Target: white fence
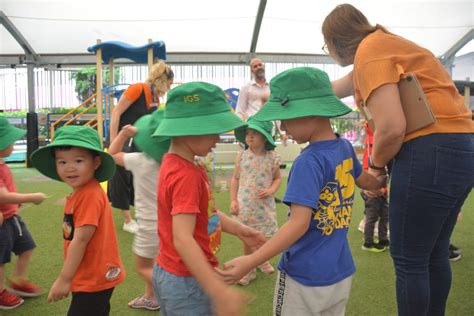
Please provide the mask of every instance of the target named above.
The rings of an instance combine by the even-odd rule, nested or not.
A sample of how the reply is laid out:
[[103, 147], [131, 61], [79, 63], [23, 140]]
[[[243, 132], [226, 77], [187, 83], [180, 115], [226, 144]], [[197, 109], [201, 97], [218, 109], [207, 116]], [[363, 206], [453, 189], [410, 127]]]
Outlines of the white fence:
[[[78, 69], [38, 68], [34, 70], [35, 82], [35, 97], [37, 109], [66, 108], [71, 108], [79, 104], [75, 90], [75, 82], [70, 75]], [[171, 65], [171, 66], [175, 74], [175, 82], [182, 83], [193, 81], [204, 81], [219, 85], [222, 89], [239, 88], [251, 79], [249, 65]], [[15, 111], [28, 110], [27, 83], [27, 71], [23, 66], [16, 68], [0, 68], [0, 110], [9, 111]], [[290, 68], [302, 66], [312, 66], [326, 71], [331, 78], [339, 78], [349, 71], [333, 64], [308, 64], [286, 63], [267, 63], [266, 68], [267, 78], [270, 79], [278, 73]], [[121, 82], [130, 84], [144, 81], [147, 76], [147, 66], [132, 65], [132, 66], [120, 66]]]

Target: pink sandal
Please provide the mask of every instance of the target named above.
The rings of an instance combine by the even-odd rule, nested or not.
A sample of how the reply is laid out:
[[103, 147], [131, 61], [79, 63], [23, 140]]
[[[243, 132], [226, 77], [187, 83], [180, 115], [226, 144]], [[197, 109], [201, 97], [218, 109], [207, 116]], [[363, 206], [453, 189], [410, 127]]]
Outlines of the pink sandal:
[[269, 275], [275, 272], [275, 271], [272, 265], [271, 265], [268, 261], [263, 264], [259, 266], [260, 271], [264, 273], [265, 274]]
[[254, 269], [252, 270], [238, 281], [237, 284], [244, 286], [248, 285], [250, 282], [256, 278], [256, 269]]

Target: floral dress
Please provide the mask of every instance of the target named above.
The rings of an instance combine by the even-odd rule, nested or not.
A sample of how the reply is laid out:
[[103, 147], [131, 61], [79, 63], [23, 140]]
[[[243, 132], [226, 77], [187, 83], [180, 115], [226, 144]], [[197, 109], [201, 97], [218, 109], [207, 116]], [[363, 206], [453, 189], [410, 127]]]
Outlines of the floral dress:
[[270, 187], [273, 181], [273, 176], [280, 163], [280, 158], [274, 150], [266, 151], [265, 155], [261, 156], [256, 155], [249, 149], [239, 154], [238, 161], [240, 169], [239, 180], [239, 185], [237, 197], [239, 206], [239, 212], [238, 219], [243, 223], [263, 233], [266, 237], [270, 237], [275, 234], [278, 228], [274, 195], [263, 198], [258, 198], [258, 190]]

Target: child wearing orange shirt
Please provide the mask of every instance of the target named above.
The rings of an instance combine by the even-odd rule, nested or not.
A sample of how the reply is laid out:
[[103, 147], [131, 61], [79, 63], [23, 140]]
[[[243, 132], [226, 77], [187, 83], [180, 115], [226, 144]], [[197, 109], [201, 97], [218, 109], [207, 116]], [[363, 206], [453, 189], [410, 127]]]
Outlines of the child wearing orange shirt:
[[74, 190], [67, 198], [64, 210], [63, 232], [64, 244], [64, 265], [58, 277], [51, 288], [48, 297], [48, 302], [57, 301], [66, 297], [72, 291], [72, 300], [67, 315], [109, 315], [110, 309], [110, 301], [114, 288], [124, 280], [125, 272], [119, 256], [117, 239], [110, 205], [106, 195], [102, 189], [99, 182], [105, 181], [111, 177], [115, 170], [115, 162], [110, 155], [102, 151], [102, 145], [98, 133], [92, 128], [85, 126], [66, 126], [57, 130], [54, 141], [50, 144], [35, 151], [32, 155], [32, 162], [41, 173], [55, 180], [63, 181]]

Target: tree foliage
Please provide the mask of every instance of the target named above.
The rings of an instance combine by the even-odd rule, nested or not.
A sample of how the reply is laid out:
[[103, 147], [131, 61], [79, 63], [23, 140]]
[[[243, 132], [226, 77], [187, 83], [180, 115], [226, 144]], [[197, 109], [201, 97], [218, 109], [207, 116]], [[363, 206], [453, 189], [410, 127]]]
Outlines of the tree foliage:
[[[96, 67], [87, 67], [77, 70], [79, 71], [71, 73], [71, 79], [75, 80], [75, 90], [77, 94], [80, 101], [84, 101], [92, 94], [96, 93]], [[121, 73], [120, 68], [114, 68], [114, 84], [121, 82]], [[102, 78], [103, 85], [108, 85], [109, 75], [109, 69], [107, 68], [103, 71]]]

